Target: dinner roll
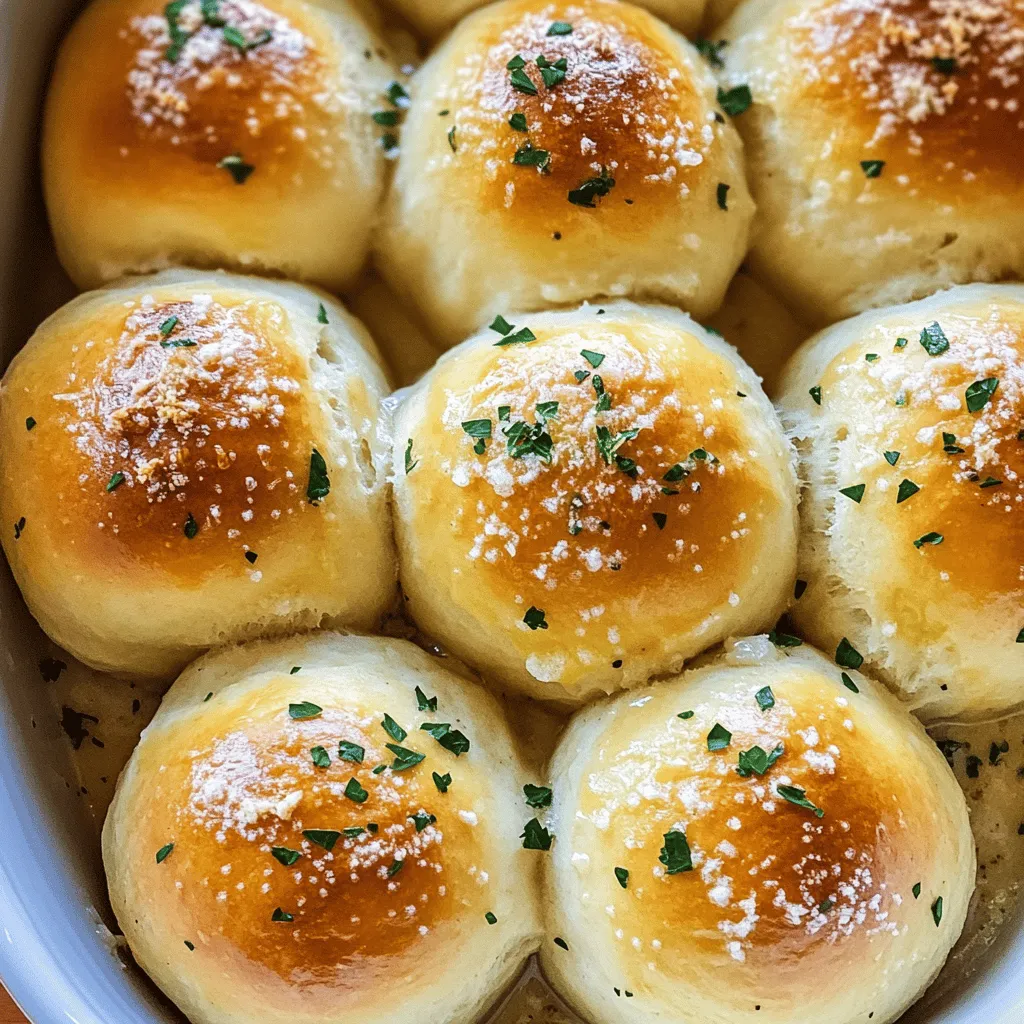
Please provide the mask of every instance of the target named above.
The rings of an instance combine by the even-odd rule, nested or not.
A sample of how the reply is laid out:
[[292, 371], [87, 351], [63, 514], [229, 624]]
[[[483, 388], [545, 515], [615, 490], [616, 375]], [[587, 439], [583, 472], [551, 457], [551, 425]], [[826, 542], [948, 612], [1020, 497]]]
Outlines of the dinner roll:
[[809, 647], [780, 651], [764, 635], [726, 645], [725, 651], [678, 678], [592, 706], [575, 718], [561, 741], [552, 766], [553, 805], [548, 826], [554, 837], [544, 893], [548, 932], [541, 954], [545, 975], [591, 1024], [652, 1024], [670, 1021], [724, 1024], [885, 1024], [896, 1019], [934, 979], [963, 926], [974, 882], [975, 851], [964, 797], [944, 760], [921, 726], [879, 685], [853, 671], [845, 673]]
[[820, 333], [803, 346], [786, 371], [778, 401], [797, 440], [803, 483], [800, 571], [808, 587], [792, 612], [809, 639], [831, 651], [845, 638], [869, 667], [926, 718], [988, 716], [1024, 702], [1024, 483], [1024, 286], [976, 285], [952, 289], [922, 301], [864, 314]]
[[675, 309], [623, 302], [503, 320], [447, 354], [399, 403], [394, 426], [394, 495], [402, 586], [415, 622], [438, 642], [483, 672], [489, 682], [569, 705], [679, 668], [683, 660], [734, 633], [770, 627], [787, 604], [795, 577], [796, 496], [790, 449], [755, 376], [730, 347]]
[[825, 324], [865, 309], [925, 296], [942, 287], [961, 282], [999, 279], [1024, 273], [1024, 185], [1020, 157], [1024, 141], [1024, 77], [1019, 43], [1024, 32], [1024, 6], [1013, 0], [746, 0], [715, 35], [728, 41], [717, 53], [724, 64], [723, 87], [751, 108], [736, 119], [746, 146], [751, 187], [759, 209], [752, 266], [815, 323]]
[[355, 276], [365, 258], [384, 175], [383, 134], [371, 116], [398, 117], [385, 95], [394, 72], [382, 43], [357, 6], [344, 0], [174, 0], [94, 0], [71, 30], [60, 50], [46, 106], [42, 151], [46, 201], [60, 259], [77, 286], [87, 289], [125, 273], [144, 272], [177, 264], [273, 272], [338, 289]]
[[217, 651], [190, 666], [174, 684], [123, 773], [104, 828], [103, 852], [111, 903], [136, 961], [195, 1024], [414, 1024], [420, 1022], [474, 1023], [538, 945], [536, 874], [542, 854], [522, 847], [523, 822], [531, 818], [521, 787], [529, 782], [500, 707], [489, 695], [407, 641], [327, 633]]
[[386, 443], [378, 424], [378, 407], [386, 388], [370, 339], [359, 323], [327, 295], [290, 284], [180, 270], [122, 283], [78, 297], [45, 321], [11, 364], [0, 388], [0, 518], [3, 548], [29, 607], [47, 634], [80, 660], [106, 672], [166, 677], [212, 645], [331, 623], [373, 627], [393, 599], [395, 568], [385, 484]]
[[714, 311], [745, 251], [753, 208], [744, 179], [739, 137], [716, 105], [714, 79], [706, 63], [692, 46], [650, 14], [616, 0], [587, 0], [562, 6], [542, 0], [504, 0], [465, 19], [413, 77], [397, 167], [378, 244], [380, 266], [399, 292], [412, 296], [439, 340], [452, 345], [495, 316], [511, 309], [533, 310], [599, 296], [631, 295], [672, 301], [700, 317]]

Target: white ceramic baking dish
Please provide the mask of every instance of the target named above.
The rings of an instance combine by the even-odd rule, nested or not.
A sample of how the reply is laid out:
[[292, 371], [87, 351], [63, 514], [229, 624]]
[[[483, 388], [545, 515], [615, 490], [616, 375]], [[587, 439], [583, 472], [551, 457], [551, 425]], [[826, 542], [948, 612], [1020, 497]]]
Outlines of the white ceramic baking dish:
[[[112, 925], [94, 832], [75, 793], [69, 746], [60, 734], [49, 695], [41, 684], [36, 661], [45, 642], [26, 611], [4, 563], [0, 573], [0, 978], [34, 1024], [147, 1024], [181, 1021], [181, 1017], [118, 949], [109, 929]], [[57, 265], [42, 206], [38, 177], [37, 137], [41, 100], [56, 44], [80, 4], [72, 0], [0, 0], [0, 277], [0, 370], [46, 314], [73, 294]], [[903, 1019], [918, 1024], [1021, 1024], [1024, 1016], [1024, 915], [1017, 915], [990, 949], [986, 965], [967, 986], [951, 992], [941, 984]]]

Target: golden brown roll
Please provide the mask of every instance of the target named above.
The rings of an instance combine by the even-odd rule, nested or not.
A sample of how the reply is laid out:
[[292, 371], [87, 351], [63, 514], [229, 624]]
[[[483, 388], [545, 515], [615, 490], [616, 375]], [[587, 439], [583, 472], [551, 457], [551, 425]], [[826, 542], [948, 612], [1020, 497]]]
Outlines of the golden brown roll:
[[854, 671], [844, 671], [807, 646], [781, 651], [764, 636], [728, 643], [724, 652], [673, 680], [600, 703], [578, 713], [561, 741], [552, 766], [553, 805], [547, 825], [554, 836], [544, 895], [548, 934], [540, 953], [546, 976], [591, 1024], [652, 1024], [667, 1021], [712, 1021], [723, 1024], [862, 1024], [889, 1024], [915, 1000], [937, 974], [963, 926], [974, 884], [975, 854], [965, 800], [949, 768], [923, 729], [883, 687]]
[[387, 389], [374, 347], [363, 327], [329, 296], [295, 285], [215, 273], [169, 271], [145, 280], [132, 279], [79, 297], [48, 318], [11, 364], [0, 387], [0, 518], [4, 550], [31, 611], [49, 635], [81, 661], [100, 670], [147, 676], [168, 676], [211, 645], [331, 623], [371, 628], [394, 597], [395, 564], [385, 487], [386, 442], [379, 428], [379, 403]]
[[372, 114], [395, 118], [398, 111], [385, 95], [394, 74], [383, 44], [358, 7], [343, 0], [175, 0], [94, 0], [66, 37], [58, 58], [46, 106], [42, 155], [46, 201], [60, 260], [76, 284], [87, 289], [125, 273], [145, 272], [177, 264], [276, 272], [337, 290], [355, 276], [365, 258], [384, 173], [381, 138], [392, 130], [375, 125]]
[[730, 347], [675, 309], [624, 302], [513, 318], [477, 335], [446, 355], [398, 404], [394, 426], [394, 494], [402, 587], [415, 622], [437, 641], [484, 673], [488, 681], [552, 701], [578, 704], [592, 695], [645, 682], [653, 674], [677, 670], [684, 659], [735, 633], [772, 627], [791, 594], [795, 570], [796, 496], [790, 449], [755, 376]]
[[638, 296], [670, 301], [701, 317], [715, 311], [746, 248], [753, 208], [744, 179], [739, 137], [717, 106], [715, 81], [706, 63], [691, 45], [646, 11], [612, 0], [589, 0], [562, 6], [536, 0], [505, 0], [467, 17], [413, 77], [397, 167], [378, 244], [378, 262], [397, 290], [417, 303], [438, 339], [452, 345], [499, 313], [569, 304], [597, 296]]
[[1024, 142], [1024, 77], [1020, 53], [1024, 8], [1014, 0], [746, 0], [714, 35], [728, 41], [719, 52], [727, 90], [749, 89], [753, 105], [736, 120], [745, 141], [751, 187], [759, 209], [752, 263], [811, 323], [824, 324], [862, 310], [923, 297], [948, 284], [1019, 276], [1024, 270], [1024, 184], [1020, 156]]
[[190, 666], [172, 687], [124, 771], [104, 828], [103, 854], [112, 905], [136, 960], [194, 1024], [410, 1024], [427, 1021], [473, 1024], [537, 946], [536, 875], [542, 853], [522, 848], [523, 823], [535, 813], [524, 802], [522, 786], [533, 781], [521, 763], [500, 707], [489, 695], [407, 641], [323, 633], [217, 651]]
[[926, 300], [867, 313], [830, 328], [806, 342], [788, 366], [778, 393], [782, 413], [797, 442], [803, 481], [800, 575], [808, 586], [792, 613], [806, 635], [825, 650], [834, 650], [845, 636], [869, 667], [926, 718], [990, 715], [1024, 702], [1024, 544], [1021, 476], [1024, 472], [1024, 287], [1007, 285], [973, 285], [950, 289]]

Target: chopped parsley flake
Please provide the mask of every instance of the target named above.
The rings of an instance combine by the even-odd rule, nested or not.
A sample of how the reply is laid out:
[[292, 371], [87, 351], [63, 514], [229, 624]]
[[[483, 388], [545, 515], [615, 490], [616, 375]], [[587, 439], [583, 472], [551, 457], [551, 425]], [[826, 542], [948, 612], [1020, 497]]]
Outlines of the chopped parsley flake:
[[895, 466], [900, 458], [900, 452], [898, 451], [886, 450], [883, 454], [887, 462], [891, 466]]
[[365, 750], [362, 746], [342, 739], [339, 743], [338, 755], [340, 759], [354, 763], [362, 763], [365, 756]]
[[393, 771], [403, 771], [413, 767], [422, 762], [425, 758], [424, 754], [402, 747], [396, 744], [388, 743], [385, 747], [395, 755], [395, 759], [390, 766]]
[[931, 909], [934, 922], [937, 928], [941, 924], [943, 911], [943, 896], [938, 896], [932, 905]]
[[678, 714], [677, 717], [683, 720], [688, 720], [694, 718], [695, 712], [691, 710], [687, 710]]
[[308, 701], [288, 704], [288, 713], [290, 718], [294, 720], [303, 720], [315, 718], [320, 716], [323, 710], [320, 706]]
[[775, 698], [770, 686], [765, 686], [756, 692], [755, 697], [757, 704], [762, 711], [766, 711], [775, 706]]
[[328, 324], [329, 322], [326, 309], [321, 301], [318, 305], [317, 321], [322, 324]]
[[540, 629], [548, 629], [548, 624], [545, 619], [545, 615], [544, 611], [533, 606], [531, 606], [525, 614], [522, 621], [533, 631]]
[[326, 768], [330, 766], [330, 755], [323, 746], [318, 745], [311, 748], [310, 753], [313, 764], [317, 767], [322, 768]]
[[385, 713], [381, 725], [385, 732], [397, 742], [401, 742], [405, 740], [408, 734], [406, 730], [399, 725], [389, 714]]
[[255, 166], [245, 162], [239, 152], [224, 157], [216, 163], [218, 168], [228, 171], [236, 184], [242, 186], [255, 170]]
[[432, 776], [433, 782], [440, 793], [447, 793], [449, 786], [451, 785], [452, 779], [451, 775], [446, 772], [443, 776], [433, 771]]
[[270, 852], [275, 859], [285, 866], [292, 866], [301, 856], [301, 852], [284, 847], [272, 847]]
[[409, 437], [404, 455], [404, 468], [406, 476], [415, 469], [419, 461], [418, 459], [414, 461], [412, 457], [413, 447], [413, 440]]
[[627, 889], [628, 885], [629, 873], [627, 869], [620, 867], [614, 867], [614, 873], [615, 877], [622, 889]]
[[27, 417], [25, 422], [26, 430], [31, 431], [37, 424], [36, 420], [32, 416]]
[[302, 832], [304, 838], [330, 852], [341, 835], [341, 832], [334, 830], [329, 830], [309, 829]]
[[522, 132], [528, 131], [528, 125], [526, 117], [522, 112], [516, 111], [510, 116], [508, 123], [515, 131]]
[[106, 485], [105, 490], [109, 493], [113, 491], [123, 483], [126, 479], [123, 472], [118, 471], [113, 474]]
[[921, 330], [919, 339], [921, 344], [929, 354], [934, 357], [946, 352], [949, 348], [949, 342], [942, 328], [938, 322], [934, 322]]
[[914, 482], [906, 478], [901, 481], [898, 490], [896, 503], [899, 504], [907, 500], [919, 491], [920, 487]]
[[450, 723], [422, 723], [420, 729], [428, 733], [443, 747], [458, 756], [469, 751], [470, 747], [470, 741], [460, 730], [452, 729]]
[[548, 173], [550, 160], [550, 151], [534, 147], [528, 140], [518, 147], [512, 157], [511, 162], [515, 165], [536, 167], [540, 173]]
[[866, 178], [872, 179], [880, 177], [886, 161], [878, 160], [861, 160], [860, 166]]
[[797, 647], [802, 645], [802, 640], [795, 636], [773, 630], [768, 633], [768, 638], [776, 647], [783, 648], [790, 648]]
[[524, 849], [546, 851], [550, 849], [554, 837], [550, 833], [546, 827], [542, 826], [536, 817], [528, 821], [524, 827], [524, 831], [520, 837], [523, 841], [522, 845]]
[[735, 117], [745, 112], [750, 106], [752, 102], [752, 97], [749, 85], [742, 84], [726, 90], [719, 87], [717, 93], [717, 101], [726, 114]]
[[183, 532], [186, 538], [191, 540], [195, 538], [199, 531], [199, 525], [190, 511], [187, 515], [183, 528]]
[[987, 404], [994, 394], [999, 384], [998, 378], [987, 378], [973, 383], [966, 389], [965, 396], [968, 411], [972, 413], [978, 412]]
[[844, 686], [852, 692], [859, 693], [859, 689], [850, 676], [845, 672], [841, 672], [841, 679]]
[[850, 642], [846, 637], [843, 637], [837, 647], [835, 655], [835, 660], [838, 665], [855, 670], [859, 670], [863, 663], [864, 658]]
[[849, 498], [859, 505], [865, 492], [866, 485], [862, 483], [855, 485], [840, 489], [839, 493]]
[[727, 195], [730, 189], [730, 185], [723, 183], [719, 183], [716, 190], [717, 204], [719, 208], [724, 211], [727, 211]]
[[805, 791], [798, 787], [781, 785], [776, 788], [779, 795], [788, 802], [804, 809], [812, 811], [816, 817], [821, 818], [824, 816], [824, 811], [809, 800], [807, 799]]
[[763, 776], [776, 762], [784, 752], [784, 745], [780, 742], [771, 752], [767, 752], [757, 744], [746, 751], [739, 751], [736, 773], [742, 777], [749, 777], [753, 774]]
[[720, 68], [724, 67], [724, 63], [721, 58], [720, 52], [727, 44], [727, 40], [722, 40], [716, 43], [710, 40], [702, 38], [697, 38], [693, 44], [698, 51], [713, 67]]
[[355, 777], [351, 777], [346, 786], [344, 792], [345, 797], [354, 802], [360, 804], [365, 802], [368, 798], [368, 793], [361, 785]]
[[578, 185], [576, 189], [570, 190], [567, 195], [568, 201], [574, 205], [587, 208], [596, 208], [596, 199], [608, 195], [615, 184], [615, 179], [609, 175], [606, 168], [602, 167], [600, 175], [586, 179]]
[[808, 392], [814, 402], [819, 406], [821, 405], [822, 390], [820, 385], [817, 385], [810, 388]]
[[159, 864], [166, 860], [174, 848], [174, 843], [170, 842], [159, 849], [155, 856], [156, 863]]
[[692, 870], [693, 868], [690, 849], [685, 832], [676, 828], [663, 834], [663, 846], [660, 851], [659, 860], [665, 866], [667, 875], [672, 875]]
[[595, 369], [599, 368], [605, 358], [605, 354], [599, 353], [589, 350], [583, 349], [580, 353], [581, 356], [586, 359], [589, 364]]
[[917, 899], [920, 897], [922, 889], [922, 885], [920, 882], [916, 882], [912, 888], [912, 892], [915, 899]]
[[934, 531], [924, 534], [913, 542], [915, 547], [919, 549], [926, 545], [930, 545], [934, 546], [942, 543], [944, 539], [943, 535]]
[[307, 498], [314, 506], [330, 493], [330, 484], [325, 460], [315, 447], [311, 451], [308, 483], [307, 488]]
[[493, 912], [489, 911], [485, 913], [485, 919], [488, 924], [493, 925], [497, 923], [497, 918]]
[[271, 920], [274, 922], [291, 922], [295, 919], [292, 914], [285, 911], [282, 908], [276, 907], [272, 914]]
[[709, 751], [714, 752], [727, 748], [731, 742], [732, 734], [720, 724], [716, 723], [707, 736], [707, 747]]
[[429, 711], [433, 712], [437, 710], [438, 702], [437, 696], [428, 697], [422, 689], [418, 685], [414, 688], [417, 701], [417, 710], [422, 711]]
[[553, 794], [551, 788], [544, 786], [538, 786], [527, 783], [522, 787], [527, 805], [534, 808], [542, 808], [551, 806]]
[[572, 30], [572, 24], [564, 21], [556, 21], [551, 23], [546, 34], [548, 36], [562, 36], [571, 34]]

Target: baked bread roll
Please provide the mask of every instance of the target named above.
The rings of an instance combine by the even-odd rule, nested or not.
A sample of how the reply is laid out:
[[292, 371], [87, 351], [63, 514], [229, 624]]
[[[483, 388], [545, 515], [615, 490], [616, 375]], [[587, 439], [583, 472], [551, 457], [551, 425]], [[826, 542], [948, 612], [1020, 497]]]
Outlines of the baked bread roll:
[[414, 621], [438, 642], [481, 671], [489, 681], [546, 700], [575, 705], [596, 694], [643, 683], [652, 675], [677, 670], [684, 660], [731, 634], [773, 626], [793, 591], [796, 541], [796, 496], [790, 449], [754, 374], [725, 343], [676, 310], [621, 301], [606, 306], [512, 317], [451, 351], [399, 402], [394, 425], [394, 498], [402, 586]]
[[383, 186], [384, 164], [382, 137], [394, 131], [374, 124], [373, 114], [397, 119], [398, 109], [385, 96], [395, 74], [382, 41], [356, 5], [345, 0], [205, 0], [93, 0], [61, 46], [46, 105], [42, 150], [45, 196], [60, 260], [79, 288], [91, 288], [123, 274], [145, 272], [175, 264], [275, 272], [337, 290], [356, 276], [368, 250], [370, 229]]
[[823, 649], [834, 650], [844, 636], [869, 667], [925, 718], [986, 717], [1024, 702], [1024, 585], [1021, 581], [1024, 451], [1020, 437], [1024, 407], [1024, 286], [972, 285], [949, 290], [922, 301], [867, 313], [823, 331], [804, 344], [786, 370], [779, 394], [779, 407], [797, 442], [803, 481], [800, 575], [808, 589], [792, 610], [800, 629]]
[[1024, 138], [1024, 80], [1020, 49], [1024, 10], [1015, 0], [970, 3], [965, 0], [746, 0], [714, 35], [728, 42], [719, 52], [725, 89], [749, 88], [753, 103], [736, 121], [745, 142], [750, 183], [759, 211], [751, 265], [812, 323], [825, 324], [865, 309], [921, 297], [955, 283], [1020, 276], [1024, 269], [1024, 182], [1019, 167]]
[[975, 855], [965, 800], [949, 768], [923, 728], [879, 685], [855, 672], [845, 672], [806, 646], [781, 652], [764, 635], [726, 645], [726, 651], [678, 678], [592, 706], [576, 716], [560, 743], [552, 765], [553, 804], [548, 827], [554, 836], [544, 895], [549, 934], [540, 952], [545, 975], [591, 1024], [649, 1024], [672, 1021], [772, 1024], [813, 1021], [823, 1024], [887, 1024], [901, 1015], [937, 974], [963, 925], [974, 883]]
[[168, 676], [212, 645], [331, 623], [373, 628], [393, 598], [396, 572], [385, 486], [386, 443], [377, 414], [386, 386], [371, 340], [359, 323], [327, 295], [291, 284], [179, 269], [79, 296], [45, 321], [11, 364], [0, 387], [0, 517], [3, 547], [29, 608], [49, 635], [78, 659], [100, 670], [140, 676]]
[[574, 303], [596, 296], [638, 296], [670, 301], [701, 317], [715, 311], [746, 249], [753, 208], [744, 179], [739, 137], [717, 106], [715, 81], [707, 64], [691, 45], [647, 12], [615, 0], [585, 0], [561, 8], [539, 0], [505, 0], [467, 17], [412, 78], [397, 168], [378, 242], [378, 262], [397, 290], [417, 302], [437, 340], [453, 345], [497, 314]]
[[[532, 778], [523, 768], [501, 709], [493, 698], [408, 642], [324, 633], [218, 651], [191, 665], [172, 687], [124, 771], [103, 831], [103, 856], [112, 906], [137, 962], [195, 1024], [412, 1024], [425, 1021], [473, 1024], [537, 946], [536, 876], [542, 854], [524, 849], [520, 835], [533, 813], [524, 801], [522, 786]], [[438, 723], [433, 734], [418, 727], [421, 722]]]

